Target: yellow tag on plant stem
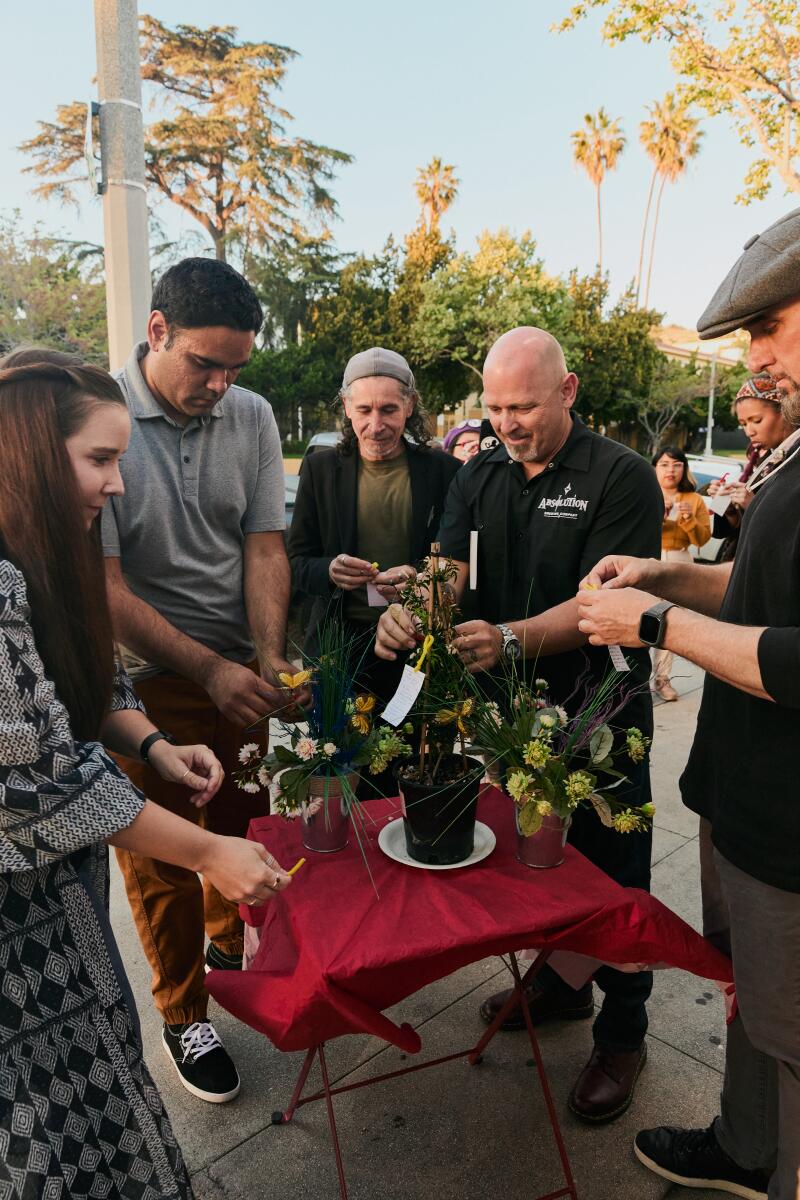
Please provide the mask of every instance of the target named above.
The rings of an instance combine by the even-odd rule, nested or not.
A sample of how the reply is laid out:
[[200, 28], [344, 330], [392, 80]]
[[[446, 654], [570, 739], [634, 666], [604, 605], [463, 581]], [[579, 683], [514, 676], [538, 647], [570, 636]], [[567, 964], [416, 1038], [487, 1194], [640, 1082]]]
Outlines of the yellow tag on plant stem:
[[420, 671], [425, 659], [433, 645], [435, 640], [433, 634], [429, 634], [425, 636], [423, 643], [422, 651], [418, 660], [413, 669], [416, 672]]

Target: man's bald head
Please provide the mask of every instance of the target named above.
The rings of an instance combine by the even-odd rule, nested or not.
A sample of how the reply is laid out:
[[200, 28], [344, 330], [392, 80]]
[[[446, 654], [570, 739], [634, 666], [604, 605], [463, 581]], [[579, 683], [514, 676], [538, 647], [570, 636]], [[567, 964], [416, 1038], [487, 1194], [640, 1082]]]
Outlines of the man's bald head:
[[561, 345], [550, 333], [536, 327], [518, 327], [501, 336], [490, 349], [484, 365], [484, 403], [495, 431], [513, 459], [525, 465], [526, 474], [531, 477], [544, 467], [565, 442], [571, 430], [570, 410], [575, 399], [578, 383], [577, 377], [568, 371]]
[[489, 375], [492, 385], [502, 386], [518, 375], [529, 376], [536, 380], [537, 386], [556, 387], [568, 372], [562, 347], [555, 337], [543, 329], [531, 326], [522, 326], [511, 330], [501, 336], [491, 347], [484, 364], [484, 383]]

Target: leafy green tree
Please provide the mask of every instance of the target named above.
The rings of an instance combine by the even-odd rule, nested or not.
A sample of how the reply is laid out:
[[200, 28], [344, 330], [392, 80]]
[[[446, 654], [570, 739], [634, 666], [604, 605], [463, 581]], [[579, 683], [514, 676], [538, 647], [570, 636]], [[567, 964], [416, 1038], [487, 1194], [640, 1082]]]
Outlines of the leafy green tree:
[[86, 253], [85, 245], [46, 236], [38, 226], [28, 237], [24, 234], [19, 213], [0, 218], [0, 353], [20, 344], [34, 343], [76, 354], [85, 360], [104, 366], [108, 364], [105, 295], [101, 262], [96, 255]]
[[644, 308], [648, 307], [656, 237], [662, 197], [666, 182], [675, 182], [685, 173], [690, 159], [698, 154], [703, 133], [699, 130], [697, 120], [693, 118], [685, 106], [670, 92], [660, 101], [649, 106], [650, 117], [640, 124], [640, 141], [653, 164], [653, 168], [644, 219], [637, 276], [636, 295], [638, 301], [642, 275], [645, 238], [656, 180], [660, 179], [653, 222], [646, 286], [644, 296]]
[[563, 282], [547, 274], [536, 252], [536, 244], [529, 232], [517, 239], [504, 227], [496, 233], [483, 232], [478, 236], [476, 252], [459, 254], [440, 267], [422, 286], [422, 300], [412, 326], [410, 335], [416, 361], [423, 365], [447, 362], [458, 364], [465, 370], [472, 386], [482, 389], [482, 365], [489, 348], [501, 334], [518, 325], [535, 324], [559, 334], [564, 328], [568, 301]]
[[361, 255], [346, 264], [339, 274], [336, 288], [316, 301], [309, 331], [312, 337], [329, 355], [340, 378], [347, 361], [351, 355], [372, 345], [390, 345], [392, 331], [390, 315], [390, 300], [396, 285], [399, 263], [397, 248], [390, 239], [380, 254], [372, 257]]
[[743, 145], [757, 154], [745, 176], [744, 188], [737, 200], [744, 203], [766, 196], [776, 176], [789, 192], [800, 192], [800, 86], [800, 33], [796, 0], [578, 0], [557, 29], [570, 30], [593, 10], [607, 10], [602, 36], [612, 45], [635, 35], [647, 43], [664, 39], [669, 45], [672, 65], [680, 82], [677, 95], [687, 103], [693, 102], [712, 116], [724, 114], [733, 120]]
[[[654, 455], [660, 446], [669, 440], [685, 446], [695, 431], [707, 423], [711, 368], [709, 363], [699, 363], [693, 358], [687, 362], [668, 358], [661, 355], [653, 373], [649, 393], [637, 406], [637, 420], [647, 438], [642, 450], [649, 456]], [[742, 366], [717, 368], [716, 380], [715, 426], [727, 429], [736, 428], [737, 421], [730, 411], [736, 392], [746, 376], [746, 367]]]
[[256, 349], [247, 365], [240, 374], [238, 382], [243, 386], [251, 388], [267, 398], [274, 411], [281, 435], [284, 439], [293, 437], [299, 425], [297, 412], [302, 411], [302, 426], [306, 435], [331, 424], [332, 405], [341, 380], [332, 359], [311, 341], [301, 345], [289, 344], [279, 349]]
[[654, 344], [650, 335], [652, 327], [660, 322], [660, 314], [639, 308], [631, 294], [626, 294], [607, 312], [608, 284], [600, 275], [580, 277], [573, 271], [568, 280], [568, 319], [561, 338], [569, 368], [575, 371], [580, 381], [576, 409], [596, 427], [615, 427], [621, 440], [628, 440], [631, 428], [635, 424], [637, 407], [649, 395], [654, 372], [663, 355]]
[[603, 250], [601, 203], [601, 187], [607, 173], [615, 168], [627, 141], [617, 119], [612, 121], [601, 106], [596, 115], [585, 114], [583, 126], [571, 134], [575, 162], [584, 169], [595, 188], [598, 235], [598, 271], [602, 274]]
[[[327, 229], [337, 210], [329, 186], [338, 167], [352, 160], [347, 153], [286, 133], [292, 115], [275, 101], [294, 51], [268, 42], [239, 42], [234, 26], [212, 26], [207, 29], [181, 24], [172, 30], [152, 16], [141, 17], [142, 75], [162, 116], [145, 127], [146, 176], [151, 186], [194, 218], [211, 238], [217, 258], [224, 259], [233, 240], [239, 241], [244, 257], [251, 247], [298, 242]], [[84, 146], [85, 105], [76, 102], [58, 107], [55, 122], [39, 122], [39, 133], [19, 147], [34, 158], [28, 170], [46, 181], [35, 189], [39, 194], [74, 201], [76, 182], [85, 179]]]
[[303, 342], [311, 333], [318, 303], [337, 289], [344, 259], [328, 239], [309, 239], [294, 245], [280, 245], [272, 247], [264, 254], [251, 254], [245, 269], [246, 276], [259, 294], [266, 319], [259, 339], [268, 347], [277, 349], [284, 345]]

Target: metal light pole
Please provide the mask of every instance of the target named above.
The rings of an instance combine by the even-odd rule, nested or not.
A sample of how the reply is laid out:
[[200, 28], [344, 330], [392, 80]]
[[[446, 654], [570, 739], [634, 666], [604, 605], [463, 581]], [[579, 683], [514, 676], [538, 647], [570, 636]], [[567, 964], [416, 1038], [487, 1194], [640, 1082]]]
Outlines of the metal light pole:
[[123, 365], [134, 343], [145, 337], [151, 295], [141, 93], [138, 16], [136, 0], [94, 0], [100, 128], [109, 357], [112, 371]]
[[714, 415], [715, 393], [717, 362], [717, 351], [715, 348], [711, 363], [708, 403], [708, 419], [706, 435], [705, 449], [704, 453], [708, 457], [713, 455], [712, 444], [712, 438], [714, 423]]

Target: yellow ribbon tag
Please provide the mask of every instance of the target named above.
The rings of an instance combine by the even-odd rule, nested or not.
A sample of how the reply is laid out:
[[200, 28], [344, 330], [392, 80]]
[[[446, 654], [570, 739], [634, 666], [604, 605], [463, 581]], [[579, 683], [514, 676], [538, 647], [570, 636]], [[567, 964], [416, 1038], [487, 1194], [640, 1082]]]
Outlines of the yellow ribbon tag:
[[421, 653], [416, 665], [412, 668], [416, 672], [420, 671], [425, 659], [433, 645], [435, 640], [433, 634], [427, 634], [424, 639]]

